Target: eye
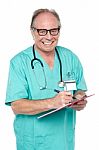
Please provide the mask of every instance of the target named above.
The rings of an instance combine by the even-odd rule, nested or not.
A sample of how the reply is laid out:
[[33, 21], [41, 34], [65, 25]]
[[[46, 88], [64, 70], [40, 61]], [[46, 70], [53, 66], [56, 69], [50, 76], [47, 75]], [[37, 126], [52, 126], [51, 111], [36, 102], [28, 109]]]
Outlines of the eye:
[[59, 33], [59, 29], [57, 28], [52, 29], [50, 31], [51, 35], [57, 35]]
[[40, 29], [39, 32], [39, 34], [44, 35], [46, 34], [46, 30], [42, 29]]
[[58, 31], [58, 29], [53, 29], [52, 28], [51, 33], [57, 33]]

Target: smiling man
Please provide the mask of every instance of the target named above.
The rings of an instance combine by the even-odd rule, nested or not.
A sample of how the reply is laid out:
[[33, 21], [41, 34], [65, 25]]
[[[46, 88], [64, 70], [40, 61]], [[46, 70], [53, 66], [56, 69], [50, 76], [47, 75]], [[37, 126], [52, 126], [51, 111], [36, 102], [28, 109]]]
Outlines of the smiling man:
[[[85, 94], [86, 89], [86, 85], [83, 74], [83, 69], [81, 64], [77, 56], [73, 52], [66, 48], [57, 45], [60, 34], [61, 25], [59, 17], [55, 10], [42, 9], [38, 9], [33, 14], [30, 28], [34, 41], [34, 45], [24, 50], [15, 56], [11, 59], [10, 66], [8, 82], [6, 100], [6, 104], [10, 106], [15, 114], [14, 129], [16, 137], [17, 150], [56, 150], [54, 149], [61, 150], [74, 150], [75, 140], [75, 128], [76, 112], [84, 109], [87, 103], [86, 99], [84, 99], [71, 107], [72, 108], [65, 108], [57, 112], [43, 118], [39, 119], [38, 120], [38, 116], [44, 114], [47, 110], [47, 112], [51, 110], [56, 109], [62, 106], [67, 104], [72, 101], [74, 96], [80, 95], [81, 99]], [[65, 83], [72, 83], [73, 80], [73, 87], [76, 87], [76, 89], [72, 88], [70, 92], [64, 86]]]
[[31, 23], [31, 32], [33, 36], [35, 43], [35, 48], [47, 62], [50, 68], [53, 68], [54, 63], [54, 59], [55, 51], [54, 51], [56, 44], [57, 46], [59, 36], [60, 34], [60, 27], [61, 27], [59, 18], [56, 17], [58, 17], [57, 14], [53, 15], [52, 13], [48, 12], [44, 11], [46, 12], [43, 12], [38, 15], [37, 14], [35, 15], [34, 16]]

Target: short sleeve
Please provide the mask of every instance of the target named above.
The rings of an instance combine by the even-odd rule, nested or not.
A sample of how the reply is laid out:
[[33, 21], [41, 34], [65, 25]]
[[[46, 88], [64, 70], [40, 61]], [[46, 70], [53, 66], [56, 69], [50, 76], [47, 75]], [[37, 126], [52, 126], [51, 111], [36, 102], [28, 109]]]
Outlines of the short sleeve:
[[11, 61], [10, 64], [9, 74], [7, 88], [6, 95], [6, 99], [5, 104], [7, 105], [11, 105], [12, 100], [13, 101], [17, 101], [16, 100], [24, 98], [28, 98], [28, 91], [27, 93], [28, 89], [28, 85], [27, 82], [23, 68], [21, 60], [14, 60], [16, 61]]
[[87, 88], [84, 76], [83, 72], [83, 68], [81, 63], [80, 62], [78, 58], [78, 61], [76, 71], [76, 76], [77, 86], [77, 90], [82, 90], [87, 91]]

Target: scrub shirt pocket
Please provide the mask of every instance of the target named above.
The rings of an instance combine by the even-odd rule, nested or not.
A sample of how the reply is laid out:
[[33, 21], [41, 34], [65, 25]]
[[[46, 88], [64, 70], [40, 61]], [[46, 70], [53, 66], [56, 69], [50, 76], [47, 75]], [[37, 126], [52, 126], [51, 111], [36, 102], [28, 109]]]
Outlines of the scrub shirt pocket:
[[[49, 149], [53, 150], [51, 149], [55, 150], [52, 148], [53, 142], [53, 135], [47, 134], [49, 135], [39, 135], [35, 137], [35, 143], [36, 149], [34, 150], [48, 150], [46, 149], [51, 150]], [[52, 144], [52, 145], [51, 146], [51, 144]]]
[[35, 150], [34, 145], [33, 137], [25, 135], [24, 136], [23, 135], [21, 139], [21, 136], [17, 136], [17, 143], [16, 141], [17, 146], [17, 150]]
[[21, 115], [17, 115], [17, 116], [14, 122], [14, 129], [16, 137], [17, 150], [35, 150], [34, 145], [35, 147], [34, 140], [34, 132], [33, 128], [34, 130], [33, 125], [34, 124], [33, 117], [31, 116]]

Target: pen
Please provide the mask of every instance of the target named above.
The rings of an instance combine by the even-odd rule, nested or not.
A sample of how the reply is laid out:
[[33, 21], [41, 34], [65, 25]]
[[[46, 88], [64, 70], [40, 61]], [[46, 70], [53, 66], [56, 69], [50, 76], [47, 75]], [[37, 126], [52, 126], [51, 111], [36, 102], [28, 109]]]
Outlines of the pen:
[[56, 89], [54, 89], [54, 92], [59, 93], [60, 91]]
[[[55, 90], [53, 91], [57, 93], [62, 92], [56, 89], [53, 89]], [[76, 99], [74, 96], [71, 98]]]

